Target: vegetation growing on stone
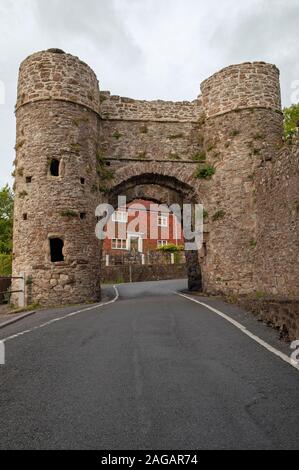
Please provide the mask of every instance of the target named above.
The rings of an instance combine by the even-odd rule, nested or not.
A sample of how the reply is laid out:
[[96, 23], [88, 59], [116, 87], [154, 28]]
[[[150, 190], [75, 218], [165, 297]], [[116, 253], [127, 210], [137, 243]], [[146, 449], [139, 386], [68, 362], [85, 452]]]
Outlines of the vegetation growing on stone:
[[264, 135], [260, 133], [257, 133], [252, 137], [256, 140], [262, 140], [266, 137]]
[[207, 147], [207, 151], [209, 152], [215, 148], [215, 146], [212, 142], [208, 144]]
[[142, 125], [144, 126], [140, 127], [140, 133], [143, 134], [147, 134], [148, 132], [148, 127], [146, 125]]
[[142, 152], [137, 155], [137, 159], [142, 159], [142, 160], [146, 158], [147, 154], [147, 152], [145, 151], [143, 152]]
[[234, 129], [229, 133], [230, 137], [234, 137], [240, 134], [240, 130], [236, 129]]
[[23, 146], [25, 142], [24, 140], [20, 140], [19, 143], [18, 141], [15, 147], [15, 150], [18, 150], [23, 147]]
[[100, 94], [100, 103], [101, 103], [107, 100], [107, 96], [106, 96], [102, 94]]
[[176, 133], [178, 134], [173, 134], [168, 136], [168, 139], [172, 140], [184, 138], [186, 136], [182, 133]]
[[94, 193], [98, 191], [98, 186], [95, 184], [94, 183], [91, 187], [91, 192]]
[[81, 150], [81, 144], [77, 143], [72, 143], [70, 147], [71, 149], [71, 151], [73, 151], [77, 153]]
[[179, 160], [182, 158], [176, 153], [170, 153], [169, 157], [171, 158], [169, 159], [175, 160]]
[[89, 120], [90, 119], [86, 116], [80, 116], [82, 117], [74, 118], [72, 121], [73, 124], [77, 127], [79, 127], [80, 123], [84, 122], [88, 122]]
[[192, 160], [196, 162], [202, 162], [206, 160], [206, 156], [205, 152], [200, 152], [196, 153], [196, 154], [192, 156]]
[[213, 223], [214, 222], [216, 221], [224, 218], [226, 213], [225, 212], [223, 209], [221, 209], [217, 211], [213, 214], [212, 219]]
[[68, 209], [61, 211], [60, 214], [61, 216], [66, 217], [72, 218], [73, 216], [73, 218], [78, 217], [78, 213], [75, 211]]
[[117, 140], [119, 140], [122, 136], [122, 135], [119, 131], [115, 131], [112, 135], [113, 138]]
[[216, 170], [212, 165], [207, 164], [205, 165], [199, 165], [197, 169], [194, 176], [197, 178], [202, 179], [211, 179], [214, 174], [215, 174]]
[[206, 116], [203, 114], [197, 121], [197, 122], [199, 126], [203, 126], [205, 124], [206, 120]]
[[113, 179], [114, 177], [114, 171], [108, 168], [105, 163], [105, 160], [101, 160], [103, 161], [99, 161], [97, 167], [97, 173], [100, 179], [100, 181], [109, 181]]
[[203, 219], [207, 219], [209, 216], [208, 211], [204, 209], [203, 212]]

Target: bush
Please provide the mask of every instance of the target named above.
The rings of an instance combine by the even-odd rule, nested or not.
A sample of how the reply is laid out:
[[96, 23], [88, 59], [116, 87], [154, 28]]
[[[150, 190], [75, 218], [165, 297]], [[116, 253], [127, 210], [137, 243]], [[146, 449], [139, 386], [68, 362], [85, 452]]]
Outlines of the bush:
[[0, 254], [0, 276], [10, 276], [12, 272], [12, 256], [10, 255], [4, 254]]
[[168, 244], [163, 246], [162, 246], [158, 248], [158, 251], [165, 253], [176, 253], [184, 250], [184, 247], [180, 245], [179, 246], [174, 244]]

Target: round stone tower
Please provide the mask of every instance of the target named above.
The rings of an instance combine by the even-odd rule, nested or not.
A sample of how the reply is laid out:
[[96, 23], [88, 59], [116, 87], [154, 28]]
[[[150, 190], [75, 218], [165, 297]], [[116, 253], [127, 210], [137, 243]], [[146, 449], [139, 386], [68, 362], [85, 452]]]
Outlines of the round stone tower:
[[220, 71], [202, 83], [201, 88], [205, 119], [201, 127], [204, 143], [207, 164], [216, 170], [209, 188], [209, 210], [211, 225], [207, 247], [207, 252], [203, 267], [206, 290], [223, 292], [248, 293], [254, 289], [253, 277], [256, 240], [256, 220], [255, 175], [259, 166], [274, 158], [282, 142], [282, 116], [280, 95], [279, 72], [275, 66], [261, 62], [256, 62], [230, 66]]
[[77, 58], [55, 48], [31, 55], [20, 66], [16, 111], [17, 129], [15, 172], [15, 202], [13, 272], [14, 277], [25, 272], [27, 303], [49, 305], [98, 301], [100, 294], [99, 274], [100, 268], [100, 258], [99, 243], [95, 236], [95, 209], [98, 203], [97, 153], [99, 130], [99, 90], [97, 78], [91, 69]]

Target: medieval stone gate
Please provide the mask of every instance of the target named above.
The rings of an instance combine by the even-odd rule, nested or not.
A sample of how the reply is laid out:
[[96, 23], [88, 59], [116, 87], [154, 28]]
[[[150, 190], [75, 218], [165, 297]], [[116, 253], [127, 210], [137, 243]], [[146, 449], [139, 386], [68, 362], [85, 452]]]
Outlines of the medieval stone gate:
[[264, 218], [258, 211], [259, 169], [274, 157], [282, 141], [282, 120], [278, 69], [273, 65], [257, 62], [226, 67], [201, 84], [201, 96], [191, 102], [141, 101], [112, 95], [108, 92], [100, 92], [97, 78], [92, 70], [77, 58], [56, 49], [33, 54], [20, 65], [16, 111], [17, 127], [15, 174], [15, 204], [13, 272], [26, 272], [30, 300], [44, 305], [98, 300], [100, 293], [99, 279], [100, 252], [95, 233], [95, 209], [100, 202], [107, 201], [115, 205], [118, 195], [126, 195], [128, 200], [143, 198], [166, 204], [190, 202], [200, 202], [205, 206], [204, 245], [200, 253], [190, 254], [189, 275], [195, 282], [199, 272], [193, 269], [200, 259], [204, 289], [210, 292], [226, 292], [247, 293], [255, 289], [255, 248]]

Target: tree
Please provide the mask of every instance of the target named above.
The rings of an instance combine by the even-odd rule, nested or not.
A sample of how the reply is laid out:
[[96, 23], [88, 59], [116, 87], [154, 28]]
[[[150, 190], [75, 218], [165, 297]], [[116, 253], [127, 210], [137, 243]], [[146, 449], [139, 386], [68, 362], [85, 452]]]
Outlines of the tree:
[[286, 108], [285, 107], [283, 111], [284, 113], [284, 134], [286, 139], [290, 139], [294, 136], [298, 134], [299, 122], [299, 103], [298, 103]]
[[13, 220], [13, 193], [11, 189], [7, 185], [0, 190], [0, 254], [10, 255], [12, 251], [12, 242]]

